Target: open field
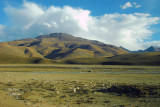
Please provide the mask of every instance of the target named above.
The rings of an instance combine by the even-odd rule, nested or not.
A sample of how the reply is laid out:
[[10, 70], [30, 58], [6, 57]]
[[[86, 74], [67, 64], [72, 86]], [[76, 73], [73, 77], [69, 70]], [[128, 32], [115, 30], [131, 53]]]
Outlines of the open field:
[[153, 66], [114, 66], [92, 65], [49, 65], [40, 64], [36, 65], [32, 64], [18, 64], [20, 65], [14, 64], [2, 64], [0, 67], [0, 107], [53, 107], [78, 107], [139, 107], [160, 107], [160, 67], [156, 66], [152, 67]]
[[127, 72], [132, 71], [138, 71], [136, 72], [145, 71], [160, 71], [160, 66], [136, 66], [120, 65], [78, 65], [62, 64], [0, 64], [0, 72], [5, 71], [3, 72], [9, 71], [14, 72], [12, 71], [16, 72], [20, 71], [21, 72], [27, 72], [38, 71], [36, 72], [41, 71], [51, 71], [58, 72], [56, 71], [60, 72], [58, 71], [67, 72], [73, 72], [71, 71], [78, 72], [86, 72], [90, 71], [95, 72], [99, 72], [116, 71], [124, 71], [122, 72], [127, 71]]

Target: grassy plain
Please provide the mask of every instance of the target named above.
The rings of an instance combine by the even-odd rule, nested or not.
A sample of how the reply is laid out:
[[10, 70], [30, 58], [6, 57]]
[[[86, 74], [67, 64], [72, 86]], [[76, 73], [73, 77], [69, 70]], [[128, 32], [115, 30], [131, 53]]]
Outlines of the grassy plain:
[[88, 107], [160, 107], [160, 66], [116, 66], [94, 65], [66, 65], [40, 64], [1, 64], [0, 67], [0, 107], [35, 107], [33, 106], [42, 107]]

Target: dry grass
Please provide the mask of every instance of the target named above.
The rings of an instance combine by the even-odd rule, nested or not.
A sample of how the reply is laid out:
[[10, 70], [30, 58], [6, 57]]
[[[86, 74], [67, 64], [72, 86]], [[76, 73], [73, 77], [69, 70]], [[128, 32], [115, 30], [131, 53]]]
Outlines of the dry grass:
[[23, 72], [36, 71], [54, 71], [54, 72], [58, 71], [67, 72], [65, 71], [70, 72], [89, 72], [87, 71], [98, 72], [115, 71], [121, 71], [125, 72], [126, 70], [126, 72], [133, 71], [131, 72], [136, 71], [136, 72], [143, 71], [160, 71], [160, 67], [158, 66], [131, 66], [115, 65], [75, 65], [59, 64], [0, 64], [0, 71], [19, 71]]
[[[145, 73], [145, 74], [121, 73], [114, 73], [108, 74], [99, 72], [101, 68], [110, 69], [122, 69], [120, 68], [131, 69], [141, 68], [150, 69], [159, 69], [159, 67], [131, 66], [110, 66], [90, 65], [86, 66], [82, 65], [42, 65], [44, 64], [36, 65], [30, 64], [24, 65], [26, 64], [18, 65], [7, 65], [3, 64], [5, 65], [0, 65], [1, 71], [5, 70], [10, 72], [0, 72], [0, 84], [1, 100], [0, 105], [4, 105], [1, 107], [13, 107], [8, 104], [8, 101], [11, 105], [16, 103], [16, 106], [21, 107], [29, 106], [30, 107], [34, 106], [41, 107], [67, 106], [72, 107], [78, 106], [83, 107], [105, 107], [103, 106], [110, 107], [114, 106], [117, 107], [121, 106], [124, 107], [129, 106], [133, 106], [143, 107], [150, 106], [159, 107], [160, 103], [159, 98], [160, 88], [159, 90], [160, 82], [160, 74], [151, 74]], [[66, 73], [60, 73], [57, 71], [57, 73], [33, 72], [23, 72], [28, 70], [31, 71], [37, 70], [64, 70], [66, 69]], [[95, 70], [95, 72], [87, 73], [88, 72], [82, 73], [77, 73], [75, 72], [84, 68], [89, 69]], [[132, 92], [136, 91], [137, 89], [139, 94], [134, 99], [134, 95]], [[125, 92], [126, 89], [130, 89], [134, 91]], [[152, 95], [153, 92], [157, 92], [157, 94]], [[69, 73], [68, 70], [75, 71]], [[115, 88], [120, 91], [115, 91], [114, 88]], [[18, 72], [12, 72], [13, 71], [20, 71]]]

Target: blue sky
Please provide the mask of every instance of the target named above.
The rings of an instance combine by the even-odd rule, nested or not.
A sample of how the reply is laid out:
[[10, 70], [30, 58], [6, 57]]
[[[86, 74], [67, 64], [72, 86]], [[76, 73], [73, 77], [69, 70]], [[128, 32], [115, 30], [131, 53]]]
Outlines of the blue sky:
[[160, 31], [160, 1], [158, 0], [0, 0], [0, 41], [8, 41], [17, 39], [28, 38], [33, 38], [41, 34], [46, 34], [50, 33], [59, 32], [69, 33], [75, 36], [81, 37], [89, 39], [93, 39], [118, 46], [123, 46], [127, 48], [132, 50], [143, 49], [151, 45], [155, 45], [160, 46], [160, 35], [159, 37]]

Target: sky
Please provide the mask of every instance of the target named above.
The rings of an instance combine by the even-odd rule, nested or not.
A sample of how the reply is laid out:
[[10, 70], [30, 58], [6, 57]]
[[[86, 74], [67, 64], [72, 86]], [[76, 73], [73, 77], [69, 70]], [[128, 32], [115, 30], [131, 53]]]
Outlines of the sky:
[[34, 38], [40, 35], [54, 33], [67, 33], [77, 37], [82, 37], [87, 39], [96, 40], [103, 42], [107, 44], [110, 44], [118, 46], [122, 46], [130, 50], [135, 50], [144, 49], [150, 46], [160, 46], [160, 0], [0, 0], [0, 41], [3, 42], [20, 39], [29, 38]]

